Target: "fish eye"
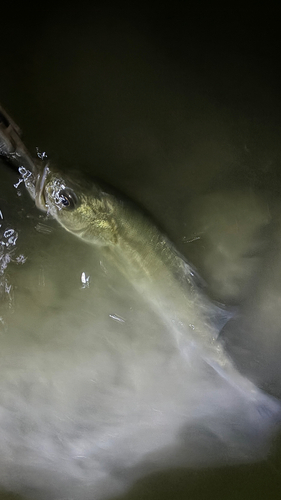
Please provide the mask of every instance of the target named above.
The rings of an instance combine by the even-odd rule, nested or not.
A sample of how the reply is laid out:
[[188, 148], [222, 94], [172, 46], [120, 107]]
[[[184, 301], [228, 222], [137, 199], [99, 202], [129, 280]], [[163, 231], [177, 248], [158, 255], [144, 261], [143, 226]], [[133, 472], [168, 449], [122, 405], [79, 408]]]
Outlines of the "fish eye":
[[71, 189], [67, 188], [65, 188], [59, 192], [59, 200], [63, 207], [69, 210], [73, 210], [78, 204], [78, 199], [75, 193]]

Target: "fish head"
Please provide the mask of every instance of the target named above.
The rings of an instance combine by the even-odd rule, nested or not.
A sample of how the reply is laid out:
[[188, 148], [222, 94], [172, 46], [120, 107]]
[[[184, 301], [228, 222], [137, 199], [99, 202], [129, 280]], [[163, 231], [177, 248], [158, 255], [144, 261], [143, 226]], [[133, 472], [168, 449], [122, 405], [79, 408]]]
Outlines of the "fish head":
[[50, 168], [47, 164], [44, 168], [38, 169], [36, 175], [27, 171], [21, 173], [27, 189], [34, 200], [36, 205], [39, 209], [44, 211], [54, 218], [67, 230], [87, 242], [98, 245], [111, 245], [117, 243], [117, 231], [115, 221], [112, 215], [113, 209], [113, 201], [111, 196], [103, 191], [98, 185], [92, 182], [85, 182], [80, 176], [76, 178], [74, 175], [70, 177]]
[[103, 191], [97, 183], [85, 183], [79, 174], [78, 180], [71, 175], [71, 179], [45, 164], [46, 153], [37, 154], [38, 158], [34, 159], [25, 146], [21, 139], [21, 133], [20, 129], [0, 105], [0, 157], [4, 157], [8, 164], [19, 171], [24, 182], [27, 190], [39, 209], [43, 210], [53, 217], [67, 230], [86, 241], [100, 245], [111, 245], [117, 243], [117, 224], [114, 207], [116, 200], [112, 195]]

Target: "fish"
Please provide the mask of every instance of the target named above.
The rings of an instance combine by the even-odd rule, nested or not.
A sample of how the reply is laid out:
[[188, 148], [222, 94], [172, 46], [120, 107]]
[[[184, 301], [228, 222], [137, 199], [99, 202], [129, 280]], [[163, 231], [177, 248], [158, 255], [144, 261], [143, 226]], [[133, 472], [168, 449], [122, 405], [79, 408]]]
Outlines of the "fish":
[[168, 328], [174, 342], [174, 346], [188, 363], [193, 353], [254, 404], [259, 415], [275, 414], [277, 421], [280, 417], [281, 411], [280, 402], [262, 392], [254, 383], [239, 372], [232, 360], [225, 351], [219, 337], [220, 328], [231, 318], [231, 313], [222, 305], [216, 303], [209, 298], [196, 271], [180, 253], [168, 237], [148, 215], [133, 202], [105, 184], [95, 180], [84, 180], [80, 173], [63, 173], [44, 158], [33, 158], [21, 141], [19, 129], [15, 127], [7, 114], [0, 107], [0, 154], [19, 171], [26, 188], [38, 209], [46, 213], [57, 221], [61, 227], [86, 243], [99, 248], [127, 278], [141, 296], [146, 299]]
[[20, 139], [20, 128], [15, 129], [14, 123], [7, 114], [2, 121], [6, 127], [0, 148], [10, 162], [18, 168], [27, 190], [38, 208], [53, 217], [66, 230], [89, 244], [102, 247], [108, 256], [135, 287], [141, 295], [149, 297], [150, 302], [174, 332], [176, 345], [179, 347], [189, 341], [194, 350], [200, 346], [212, 351], [221, 366], [225, 364], [225, 358], [220, 345], [216, 340], [218, 333], [218, 325], [222, 326], [232, 316], [226, 310], [212, 303], [204, 293], [202, 283], [197, 273], [180, 253], [176, 249], [170, 240], [144, 212], [132, 202], [108, 186], [104, 187], [93, 181], [89, 182], [82, 181], [81, 174], [69, 176], [62, 174], [49, 165], [33, 159]]

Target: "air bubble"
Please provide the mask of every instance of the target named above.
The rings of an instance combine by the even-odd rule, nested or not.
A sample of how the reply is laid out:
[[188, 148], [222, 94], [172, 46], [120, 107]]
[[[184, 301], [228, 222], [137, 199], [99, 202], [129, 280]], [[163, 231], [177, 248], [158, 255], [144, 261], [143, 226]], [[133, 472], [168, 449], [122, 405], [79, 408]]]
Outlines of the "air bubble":
[[18, 233], [13, 229], [9, 229], [4, 232], [4, 238], [8, 239], [7, 240], [6, 246], [13, 245], [13, 246], [15, 245], [18, 238]]
[[84, 289], [85, 288], [89, 288], [90, 284], [90, 275], [86, 275], [86, 273], [84, 272], [82, 272], [81, 277], [82, 288]]
[[46, 152], [44, 150], [42, 153], [38, 147], [36, 147], [36, 151], [38, 158], [40, 158], [42, 160], [46, 160], [48, 157]]
[[[3, 306], [9, 309], [13, 309], [14, 299], [14, 293], [13, 286], [8, 275], [7, 270], [8, 266], [13, 263], [16, 264], [24, 264], [27, 258], [22, 254], [17, 254], [16, 244], [18, 239], [18, 232], [10, 227], [6, 228], [0, 232], [0, 296]], [[5, 220], [2, 212], [0, 209], [0, 221]], [[1, 315], [0, 323], [4, 321]]]
[[124, 323], [126, 320], [122, 317], [118, 315], [114, 314], [109, 314], [109, 317], [114, 320], [118, 322]]

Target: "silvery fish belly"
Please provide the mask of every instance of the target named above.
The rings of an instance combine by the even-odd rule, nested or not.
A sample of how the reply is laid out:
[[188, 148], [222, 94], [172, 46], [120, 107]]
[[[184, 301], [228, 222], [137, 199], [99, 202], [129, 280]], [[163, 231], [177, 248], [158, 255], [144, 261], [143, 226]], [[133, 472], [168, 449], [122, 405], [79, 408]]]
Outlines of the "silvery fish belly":
[[[239, 373], [218, 340], [219, 326], [228, 319], [228, 314], [208, 299], [194, 271], [154, 223], [132, 204], [96, 184], [60, 174], [47, 165], [35, 165], [33, 170], [20, 166], [22, 183], [15, 184], [17, 190], [25, 185], [41, 212], [23, 219], [5, 209], [1, 209], [1, 316], [0, 467], [0, 483], [3, 488], [37, 499], [107, 499], [126, 492], [136, 480], [154, 471], [180, 466], [198, 467], [247, 462], [262, 459], [268, 451], [268, 445], [280, 419], [280, 403], [264, 393]], [[14, 205], [27, 204], [27, 213], [32, 211], [22, 189], [18, 199], [11, 176], [7, 182]]]

